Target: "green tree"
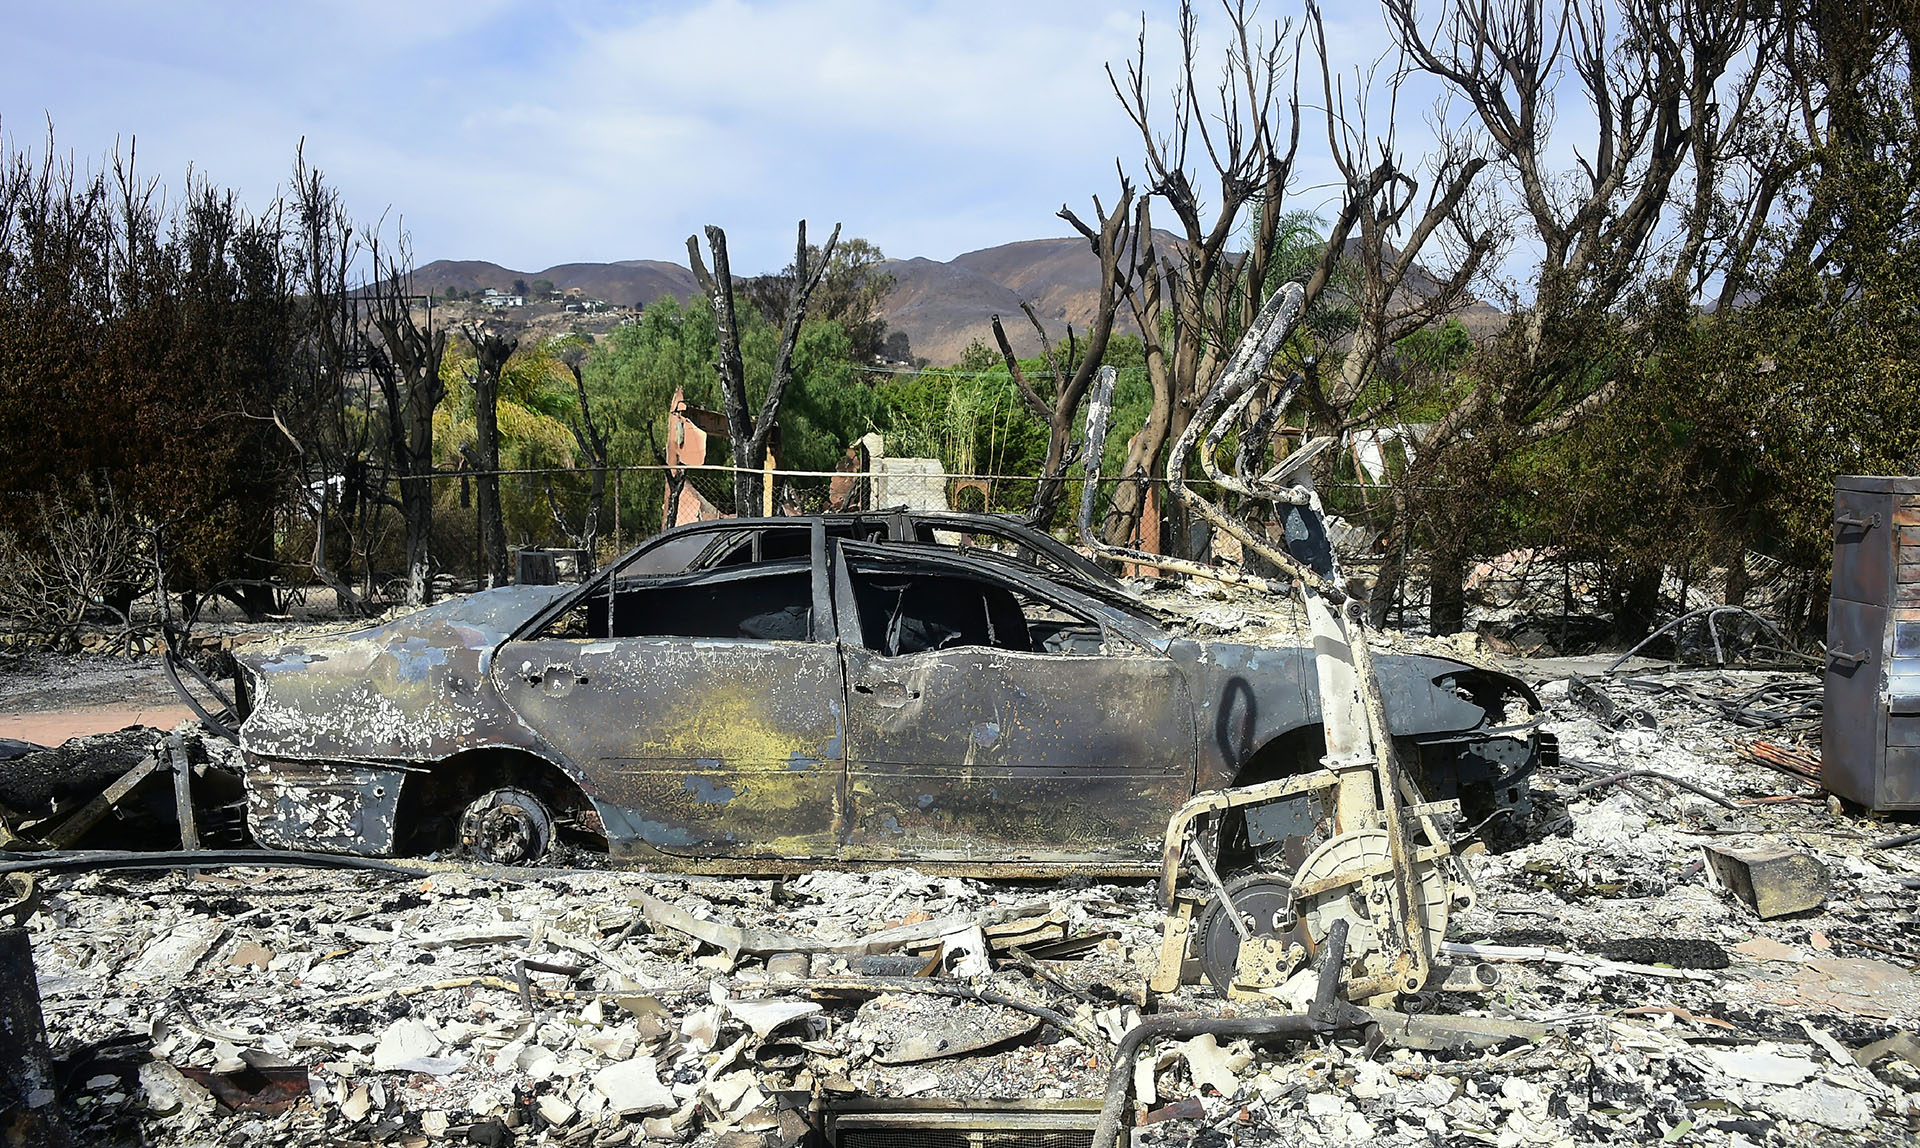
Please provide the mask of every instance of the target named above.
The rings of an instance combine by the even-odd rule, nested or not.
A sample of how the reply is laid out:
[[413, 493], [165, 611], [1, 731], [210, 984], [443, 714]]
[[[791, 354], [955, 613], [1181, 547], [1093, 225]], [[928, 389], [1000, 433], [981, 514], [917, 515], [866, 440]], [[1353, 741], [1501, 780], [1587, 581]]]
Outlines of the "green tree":
[[[535, 344], [514, 349], [498, 371], [495, 418], [498, 430], [498, 470], [572, 469], [581, 462], [569, 422], [579, 411], [571, 375], [554, 347]], [[475, 383], [483, 378], [473, 342], [462, 340], [452, 344], [440, 367], [446, 394], [434, 414], [434, 446], [438, 469], [451, 472], [470, 468], [477, 458], [480, 435]], [[506, 539], [516, 545], [531, 545], [550, 534], [554, 514], [544, 481], [530, 481], [524, 476], [508, 476], [500, 485], [500, 504]], [[435, 494], [444, 511], [453, 495], [451, 485], [443, 484]]]
[[[896, 280], [882, 268], [886, 257], [872, 242], [858, 237], [840, 240], [832, 250], [825, 274], [809, 302], [808, 318], [838, 323], [848, 339], [848, 358], [859, 363], [869, 362], [884, 349], [888, 328], [880, 311]], [[779, 273], [738, 281], [741, 293], [770, 324], [781, 323], [795, 271], [791, 263]], [[809, 265], [816, 265], [823, 251], [816, 245], [809, 246]]]
[[853, 341], [838, 322], [823, 319], [808, 321], [802, 328], [794, 355], [794, 379], [781, 410], [782, 465], [790, 470], [832, 470], [847, 446], [859, 438], [873, 422], [879, 408], [873, 388], [865, 383], [855, 365]]

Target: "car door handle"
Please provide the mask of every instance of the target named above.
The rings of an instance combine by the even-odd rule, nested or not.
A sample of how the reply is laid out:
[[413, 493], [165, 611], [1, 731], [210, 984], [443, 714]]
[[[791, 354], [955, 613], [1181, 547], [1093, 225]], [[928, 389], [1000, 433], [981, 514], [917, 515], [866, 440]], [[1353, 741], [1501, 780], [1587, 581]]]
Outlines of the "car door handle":
[[549, 664], [540, 670], [533, 670], [529, 664], [522, 667], [522, 676], [529, 686], [538, 686], [549, 677], [558, 678], [571, 678], [574, 684], [586, 684], [589, 679], [585, 673], [576, 673], [570, 665], [558, 664]]
[[897, 681], [857, 681], [852, 684], [851, 688], [855, 693], [872, 696], [882, 705], [899, 706], [910, 700], [917, 700], [921, 695], [921, 691], [908, 688], [904, 683]]

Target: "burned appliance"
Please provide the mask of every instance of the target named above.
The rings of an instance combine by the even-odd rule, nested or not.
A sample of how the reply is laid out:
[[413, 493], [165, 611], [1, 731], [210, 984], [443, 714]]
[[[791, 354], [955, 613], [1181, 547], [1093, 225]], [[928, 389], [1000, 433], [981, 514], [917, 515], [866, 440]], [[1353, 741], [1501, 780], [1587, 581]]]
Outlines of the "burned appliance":
[[1920, 477], [1841, 476], [1837, 481], [1834, 520], [1834, 563], [1828, 625], [1822, 746], [1822, 782], [1829, 791], [1878, 811], [1920, 809]]

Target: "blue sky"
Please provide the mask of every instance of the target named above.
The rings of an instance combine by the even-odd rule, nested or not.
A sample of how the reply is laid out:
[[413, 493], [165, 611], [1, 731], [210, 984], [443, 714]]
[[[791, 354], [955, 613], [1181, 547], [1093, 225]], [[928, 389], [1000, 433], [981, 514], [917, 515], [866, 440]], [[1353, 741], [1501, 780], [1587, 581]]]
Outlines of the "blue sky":
[[[690, 0], [676, 4], [481, 0], [342, 0], [314, 4], [4, 0], [9, 65], [0, 71], [0, 126], [14, 146], [39, 150], [50, 118], [61, 149], [88, 163], [137, 138], [140, 167], [176, 187], [189, 166], [261, 205], [286, 181], [299, 140], [361, 218], [405, 223], [417, 260], [474, 257], [529, 271], [572, 260], [685, 259], [684, 239], [706, 222], [726, 227], [740, 271], [773, 270], [790, 259], [794, 222], [804, 216], [817, 236], [837, 221], [896, 256], [947, 259], [966, 250], [1066, 231], [1052, 215], [1061, 205], [1113, 200], [1116, 155], [1137, 169], [1140, 144], [1108, 87], [1103, 65], [1132, 55], [1143, 6], [1078, 0]], [[1330, 11], [1329, 37], [1335, 58], [1363, 64], [1386, 45], [1375, 8]], [[1173, 78], [1172, 4], [1148, 3], [1150, 69], [1162, 93]], [[1299, 206], [1319, 206], [1330, 198], [1314, 120], [1307, 121]], [[1294, 4], [1268, 2], [1267, 18], [1297, 13]]]

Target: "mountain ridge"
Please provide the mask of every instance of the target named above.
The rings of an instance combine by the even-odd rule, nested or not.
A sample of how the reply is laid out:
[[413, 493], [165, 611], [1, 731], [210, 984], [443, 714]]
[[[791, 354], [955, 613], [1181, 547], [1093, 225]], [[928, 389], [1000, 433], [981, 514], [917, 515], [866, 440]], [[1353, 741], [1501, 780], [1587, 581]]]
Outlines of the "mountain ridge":
[[[1083, 240], [1072, 237], [1020, 241], [965, 253], [945, 262], [922, 257], [884, 260], [882, 268], [895, 276], [895, 285], [880, 310], [890, 330], [906, 332], [914, 354], [940, 366], [956, 362], [975, 339], [992, 346], [990, 318], [999, 313], [1018, 354], [1039, 354], [1039, 341], [1021, 313], [1022, 299], [1032, 303], [1054, 339], [1064, 339], [1068, 322], [1083, 332], [1093, 308], [1099, 268]], [[438, 259], [413, 270], [414, 289], [437, 296], [448, 290], [513, 292], [515, 284], [550, 280], [555, 288], [638, 309], [669, 295], [685, 302], [700, 292], [691, 270], [674, 262], [644, 259], [557, 264], [540, 270], [519, 270], [484, 260]]]
[[[1031, 304], [1053, 342], [1064, 342], [1069, 328], [1083, 336], [1091, 324], [1098, 297], [1100, 265], [1083, 238], [1069, 236], [1020, 240], [967, 252], [946, 261], [920, 257], [886, 259], [880, 267], [894, 276], [895, 286], [880, 306], [889, 330], [905, 332], [914, 355], [936, 365], [954, 364], [976, 340], [998, 353], [991, 332], [991, 318], [998, 314], [1017, 355], [1039, 355], [1042, 343], [1022, 312], [1022, 301]], [[669, 295], [684, 301], [700, 293], [692, 272], [681, 264], [647, 258], [604, 263], [580, 262], [557, 264], [539, 271], [520, 271], [482, 260], [437, 260], [414, 270], [415, 289], [438, 296], [448, 289], [513, 291], [515, 282], [551, 281], [556, 288], [623, 306], [643, 307]], [[1498, 326], [1505, 317], [1482, 301], [1464, 307], [1460, 316], [1477, 335]], [[1416, 269], [1413, 290], [1422, 294], [1436, 286], [1423, 269]], [[1122, 310], [1115, 331], [1132, 330], [1131, 316]], [[1156, 240], [1178, 244], [1176, 237], [1156, 231]]]

